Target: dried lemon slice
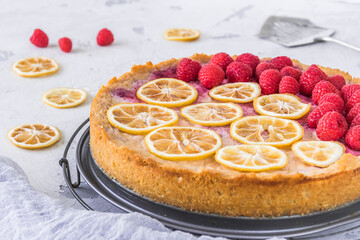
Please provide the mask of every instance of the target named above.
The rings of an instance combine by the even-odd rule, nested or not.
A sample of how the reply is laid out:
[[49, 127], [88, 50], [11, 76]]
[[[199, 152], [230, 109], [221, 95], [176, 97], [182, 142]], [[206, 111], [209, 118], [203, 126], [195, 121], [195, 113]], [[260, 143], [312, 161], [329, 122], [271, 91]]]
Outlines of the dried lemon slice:
[[301, 102], [299, 98], [294, 95], [288, 94], [273, 94], [271, 95], [265, 95], [254, 99], [253, 104], [254, 108], [259, 114], [264, 115], [277, 117], [291, 119], [298, 119], [302, 117], [309, 112], [311, 105], [310, 103], [306, 104]]
[[198, 94], [195, 88], [187, 83], [183, 81], [177, 79], [169, 78], [161, 78], [149, 82], [143, 85], [138, 89], [137, 93], [137, 97], [144, 101], [148, 103], [166, 107], [180, 107], [188, 105], [196, 101]]
[[7, 135], [9, 140], [15, 145], [22, 148], [35, 149], [47, 147], [53, 144], [59, 140], [61, 136], [60, 131], [55, 127], [49, 125], [41, 124], [28, 124], [24, 125], [18, 126], [9, 131]]
[[271, 146], [257, 145], [238, 145], [236, 146], [229, 146], [222, 148], [218, 150], [215, 156], [216, 161], [221, 164], [227, 167], [240, 171], [258, 172], [263, 171], [279, 169], [283, 168], [288, 162], [288, 156], [282, 151], [276, 148]]
[[292, 150], [295, 154], [297, 156], [307, 164], [319, 167], [326, 167], [336, 162], [343, 155], [345, 151], [345, 147], [341, 144], [337, 142], [327, 141], [300, 141], [292, 145]]
[[176, 161], [187, 160], [199, 160], [213, 155], [222, 145], [221, 137], [215, 132], [211, 130], [192, 127], [162, 127], [164, 128], [159, 128], [149, 133], [145, 138], [145, 144], [151, 153], [163, 159]]
[[174, 41], [192, 41], [198, 39], [200, 35], [200, 31], [192, 29], [178, 28], [173, 28], [166, 30], [164, 34], [164, 38], [167, 40]]
[[236, 83], [231, 83], [218, 86], [212, 89], [209, 93], [210, 96], [214, 99], [224, 102], [228, 102], [245, 103], [253, 101], [253, 99], [261, 95], [261, 89], [259, 85], [259, 84], [251, 82], [238, 82]]
[[302, 127], [297, 121], [291, 120], [267, 116], [248, 116], [239, 119], [233, 122], [230, 127], [230, 133], [233, 138], [243, 143], [248, 144], [252, 144], [269, 145], [277, 147], [285, 147], [290, 145], [296, 141], [300, 140], [304, 136], [304, 131]]
[[178, 119], [177, 113], [173, 110], [163, 107], [154, 105], [139, 103], [125, 103], [111, 106], [107, 112], [107, 117], [110, 124], [119, 129], [127, 133], [134, 134], [145, 134], [155, 129], [160, 127], [173, 125], [177, 123]]
[[200, 103], [193, 105], [187, 106], [181, 109], [181, 115], [186, 118], [191, 122], [205, 126], [224, 126], [229, 124], [235, 120], [241, 117], [243, 113], [243, 111], [241, 107], [232, 103]]
[[52, 59], [45, 57], [31, 57], [29, 58], [25, 58], [18, 61], [13, 64], [13, 70], [19, 75], [25, 77], [36, 77], [54, 73], [59, 70], [59, 65]]
[[45, 92], [42, 97], [43, 102], [53, 107], [58, 108], [68, 108], [77, 106], [84, 102], [87, 96], [87, 92], [86, 91], [82, 89], [70, 88], [54, 88], [56, 89], [51, 89]]

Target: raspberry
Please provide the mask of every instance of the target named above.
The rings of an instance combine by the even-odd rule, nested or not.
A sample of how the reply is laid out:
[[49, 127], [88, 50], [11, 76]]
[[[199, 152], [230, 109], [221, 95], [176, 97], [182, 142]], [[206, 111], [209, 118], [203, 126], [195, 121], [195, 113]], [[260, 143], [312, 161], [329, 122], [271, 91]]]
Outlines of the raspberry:
[[322, 74], [321, 70], [320, 70], [317, 68], [313, 67], [309, 67], [305, 72], [303, 72], [301, 76], [299, 81], [300, 85], [300, 91], [303, 95], [310, 96], [311, 96], [312, 92], [314, 88], [317, 83], [323, 80], [326, 80], [327, 77]]
[[260, 62], [260, 61], [259, 57], [254, 55], [250, 53], [246, 53], [239, 55], [236, 59], [236, 61], [241, 62], [246, 64], [251, 68], [254, 73], [257, 66]]
[[48, 46], [48, 44], [49, 40], [47, 35], [40, 29], [35, 29], [33, 34], [30, 38], [30, 42], [36, 46], [42, 48], [44, 48]]
[[360, 90], [356, 90], [358, 91], [354, 92], [348, 101], [345, 106], [345, 110], [347, 114], [357, 103], [360, 103]]
[[279, 86], [279, 93], [288, 93], [296, 95], [299, 91], [300, 87], [299, 83], [292, 77], [288, 76], [284, 76], [281, 80]]
[[352, 120], [350, 128], [355, 126], [360, 125], [360, 114], [357, 114], [359, 115], [355, 115], [357, 116]]
[[69, 52], [72, 50], [72, 42], [69, 38], [65, 37], [61, 38], [58, 41], [59, 46], [61, 50], [68, 53]]
[[319, 121], [316, 130], [316, 134], [319, 139], [325, 141], [336, 141], [342, 138], [345, 134], [347, 130], [348, 126], [344, 117], [344, 116], [339, 113], [335, 111], [330, 111], [332, 112], [327, 112]]
[[308, 117], [308, 123], [309, 127], [314, 128], [316, 127], [319, 121], [327, 112], [336, 111], [336, 107], [334, 104], [330, 103], [324, 103], [322, 104], [311, 112]]
[[348, 85], [344, 85], [346, 86], [342, 87], [341, 91], [341, 95], [345, 103], [347, 103], [351, 96], [358, 90], [360, 90], [360, 85], [356, 84], [350, 84]]
[[319, 101], [322, 96], [328, 93], [335, 93], [336, 88], [330, 82], [324, 81], [319, 81], [315, 86], [312, 92], [312, 99], [315, 104], [318, 104]]
[[346, 82], [343, 76], [339, 75], [333, 75], [335, 76], [328, 77], [327, 81], [328, 81], [334, 85], [338, 90], [341, 90], [342, 88], [346, 83]]
[[345, 141], [346, 145], [350, 148], [356, 150], [360, 150], [360, 127], [358, 124], [357, 126], [351, 127], [347, 133], [346, 132]]
[[325, 79], [329, 78], [328, 77], [325, 72], [322, 72], [324, 71], [320, 69], [316, 64], [312, 64], [309, 68], [311, 68], [315, 69], [320, 72], [320, 73], [323, 77]]
[[335, 105], [338, 112], [341, 113], [343, 112], [344, 108], [344, 102], [341, 97], [337, 94], [333, 93], [327, 93], [321, 97], [319, 101], [319, 105], [321, 105], [325, 103], [331, 103]]
[[280, 56], [276, 57], [270, 60], [270, 63], [274, 65], [274, 67], [280, 71], [283, 68], [287, 66], [291, 66], [291, 67], [293, 66], [293, 62], [292, 61], [289, 57], [285, 56]]
[[226, 70], [226, 75], [230, 82], [249, 82], [252, 76], [252, 69], [247, 64], [240, 62], [235, 61], [228, 65], [228, 66]]
[[288, 76], [292, 77], [296, 80], [299, 81], [300, 77], [302, 73], [303, 72], [299, 69], [294, 68], [290, 66], [285, 66], [287, 67], [282, 68], [280, 72], [281, 72], [283, 76]]
[[221, 52], [216, 54], [211, 58], [210, 63], [210, 64], [217, 65], [222, 68], [223, 71], [226, 71], [227, 66], [234, 61], [232, 57], [228, 54], [223, 52]]
[[114, 38], [112, 32], [106, 28], [102, 28], [98, 33], [97, 38], [97, 42], [99, 46], [106, 46], [112, 44], [112, 43], [114, 40]]
[[348, 124], [350, 125], [355, 117], [360, 113], [360, 103], [356, 103], [354, 107], [348, 112], [346, 119]]
[[211, 88], [219, 85], [224, 79], [225, 75], [224, 71], [220, 67], [216, 65], [209, 64], [204, 66], [200, 69], [198, 77], [202, 85], [207, 88]]
[[275, 68], [271, 63], [267, 62], [262, 62], [258, 64], [255, 70], [255, 75], [257, 79], [259, 79], [262, 72], [269, 69], [275, 69]]
[[197, 79], [198, 74], [201, 68], [201, 64], [196, 61], [192, 60], [188, 58], [184, 58], [178, 63], [177, 68], [177, 78], [186, 82], [188, 82]]
[[273, 69], [268, 69], [261, 73], [259, 81], [260, 86], [263, 94], [267, 94], [265, 95], [277, 93], [279, 88], [279, 84], [282, 78], [282, 77], [281, 73], [277, 70]]

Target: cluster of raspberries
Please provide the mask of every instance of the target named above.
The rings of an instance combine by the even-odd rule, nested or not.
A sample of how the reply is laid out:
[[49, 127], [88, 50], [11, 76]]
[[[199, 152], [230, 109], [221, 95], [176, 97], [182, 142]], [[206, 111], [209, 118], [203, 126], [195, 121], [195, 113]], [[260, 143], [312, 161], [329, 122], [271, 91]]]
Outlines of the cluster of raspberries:
[[[43, 48], [47, 47], [49, 42], [49, 39], [46, 33], [40, 29], [35, 29], [31, 37], [30, 38], [30, 42], [34, 45], [38, 47]], [[97, 42], [99, 46], [106, 46], [111, 44], [114, 40], [114, 39], [113, 35], [111, 31], [105, 28], [101, 30], [100, 30], [97, 35]], [[72, 50], [72, 40], [66, 37], [63, 37], [58, 40], [58, 44], [61, 50], [68, 53]]]
[[340, 75], [328, 76], [316, 65], [312, 65], [304, 72], [300, 69], [294, 67], [291, 58], [284, 56], [279, 56], [274, 58], [261, 61], [258, 57], [250, 53], [245, 53], [238, 56], [235, 60], [228, 54], [222, 52], [214, 55], [208, 64], [202, 66], [199, 62], [186, 58], [182, 59], [177, 66], [177, 78], [187, 82], [198, 79], [205, 88], [212, 88], [226, 82], [258, 82], [261, 88], [262, 94], [289, 93], [294, 95], [299, 94], [312, 98], [312, 101], [319, 106], [308, 115], [308, 125], [312, 128], [316, 128], [317, 137], [321, 140], [328, 141], [336, 141], [341, 140], [345, 135], [345, 142], [350, 149], [360, 150], [360, 85], [354, 84], [346, 85], [344, 77]]

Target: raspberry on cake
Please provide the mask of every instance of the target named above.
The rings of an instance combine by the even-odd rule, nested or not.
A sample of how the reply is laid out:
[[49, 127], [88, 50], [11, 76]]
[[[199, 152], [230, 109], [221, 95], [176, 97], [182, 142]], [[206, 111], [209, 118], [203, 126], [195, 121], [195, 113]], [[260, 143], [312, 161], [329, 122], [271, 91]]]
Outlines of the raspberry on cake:
[[299, 90], [300, 90], [300, 86], [298, 82], [292, 77], [288, 76], [286, 76], [282, 78], [279, 85], [279, 93], [287, 93], [294, 94], [294, 95], [298, 94]]
[[351, 84], [347, 85], [346, 84], [343, 88], [342, 86], [341, 92], [341, 96], [343, 99], [345, 103], [347, 103], [351, 96], [358, 90], [360, 90], [360, 85], [356, 84]]
[[303, 95], [307, 96], [311, 96], [313, 90], [316, 84], [321, 81], [326, 79], [327, 78], [321, 70], [316, 66], [317, 67], [310, 67], [304, 72], [302, 74], [299, 81], [300, 85], [300, 91]]
[[289, 57], [285, 56], [277, 56], [279, 57], [272, 58], [270, 61], [270, 62], [274, 67], [280, 71], [283, 68], [287, 66], [293, 67], [291, 66], [293, 66], [293, 62], [292, 61]]
[[336, 106], [332, 103], [331, 102], [327, 102], [322, 104], [310, 113], [307, 120], [308, 120], [308, 123], [309, 127], [313, 128], [317, 128], [316, 127], [320, 119], [327, 113], [333, 111], [337, 111], [337, 110]]
[[355, 117], [360, 113], [360, 103], [357, 103], [349, 112], [346, 117], [347, 123], [350, 125]]
[[188, 58], [185, 58], [181, 60], [177, 66], [177, 78], [186, 82], [192, 81], [197, 79], [198, 75], [199, 72], [201, 68], [201, 64]]
[[267, 62], [262, 62], [258, 64], [255, 71], [255, 76], [258, 80], [259, 79], [262, 72], [269, 69], [275, 69], [275, 68], [271, 63]]
[[235, 61], [230, 64], [229, 65], [226, 70], [226, 76], [230, 82], [249, 82], [252, 76], [252, 70], [247, 64], [240, 62]]
[[345, 110], [347, 113], [358, 103], [360, 103], [360, 90], [357, 90], [357, 91], [353, 93], [347, 102], [345, 106]]
[[321, 105], [325, 103], [331, 103], [335, 105], [336, 107], [336, 111], [339, 111], [337, 112], [342, 113], [344, 109], [344, 102], [342, 98], [337, 94], [333, 93], [328, 93], [324, 95], [320, 98], [318, 104]]
[[246, 64], [251, 68], [254, 73], [256, 68], [260, 62], [260, 58], [250, 53], [244, 53], [240, 55], [236, 58], [236, 59], [237, 62], [241, 62]]
[[299, 69], [294, 68], [290, 66], [287, 66], [283, 68], [282, 67], [281, 71], [280, 71], [283, 76], [288, 76], [292, 77], [298, 81], [299, 81], [300, 77], [302, 73], [303, 72]]
[[225, 76], [225, 74], [221, 67], [220, 67], [216, 65], [209, 64], [202, 67], [199, 72], [198, 77], [202, 85], [206, 88], [212, 88], [217, 86], [224, 80]]
[[332, 112], [327, 112], [319, 121], [317, 125], [316, 132], [316, 134], [320, 140], [327, 141], [336, 141], [342, 138], [345, 134], [347, 130], [348, 126], [344, 117], [344, 116], [339, 113], [335, 111], [330, 111]]
[[222, 68], [223, 71], [226, 71], [227, 66], [231, 63], [235, 61], [233, 59], [229, 54], [222, 52], [220, 53], [218, 53], [213, 56], [210, 61], [210, 64], [216, 65]]
[[277, 70], [273, 69], [268, 69], [270, 70], [265, 70], [265, 71], [261, 73], [259, 81], [260, 86], [263, 94], [267, 94], [265, 95], [277, 93], [279, 88], [279, 84], [282, 78], [282, 77], [281, 73]]
[[350, 127], [350, 128], [355, 126], [360, 125], [360, 114], [356, 115], [356, 116], [352, 121]]
[[332, 84], [339, 90], [341, 90], [344, 85], [345, 87], [346, 82], [343, 76], [339, 75], [336, 75], [328, 77], [327, 81], [328, 81]]
[[320, 81], [320, 82], [316, 84], [312, 92], [312, 99], [315, 104], [318, 104], [319, 101], [322, 96], [328, 93], [335, 93], [336, 89], [330, 82], [324, 81]]
[[360, 125], [358, 125], [350, 128], [348, 132], [347, 132], [345, 137], [345, 141], [348, 147], [355, 150], [360, 150]]

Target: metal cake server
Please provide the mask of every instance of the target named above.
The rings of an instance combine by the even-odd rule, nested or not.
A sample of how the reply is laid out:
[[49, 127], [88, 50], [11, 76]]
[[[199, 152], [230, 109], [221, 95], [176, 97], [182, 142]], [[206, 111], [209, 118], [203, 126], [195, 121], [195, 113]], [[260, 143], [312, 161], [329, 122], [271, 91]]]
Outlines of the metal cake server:
[[333, 42], [358, 51], [360, 52], [360, 48], [355, 46], [333, 38], [331, 37], [336, 31], [332, 29], [328, 29], [314, 25], [312, 22], [307, 19], [296, 18], [288, 17], [274, 16], [270, 16], [265, 22], [261, 29], [260, 33], [257, 35], [261, 38], [269, 40], [287, 47], [294, 47], [313, 43], [318, 42], [325, 42], [323, 41]]

